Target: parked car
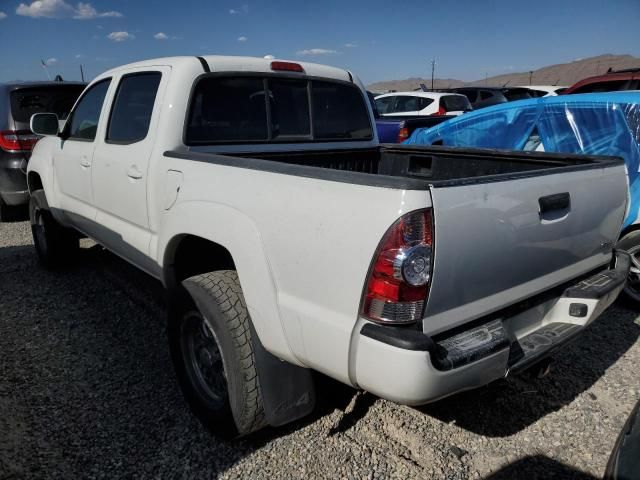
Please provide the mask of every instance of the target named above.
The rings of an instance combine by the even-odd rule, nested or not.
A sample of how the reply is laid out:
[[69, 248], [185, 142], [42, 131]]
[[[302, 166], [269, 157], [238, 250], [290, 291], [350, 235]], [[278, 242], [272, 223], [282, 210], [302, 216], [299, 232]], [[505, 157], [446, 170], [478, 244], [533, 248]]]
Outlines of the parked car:
[[383, 116], [414, 116], [443, 115], [456, 116], [466, 112], [472, 110], [470, 103], [464, 95], [438, 92], [430, 92], [413, 91], [409, 92], [398, 92], [383, 94], [375, 97], [375, 102], [378, 112]]
[[527, 89], [519, 87], [460, 87], [447, 90], [449, 91], [465, 95], [468, 99], [474, 109], [479, 109], [498, 104], [516, 100], [524, 99], [533, 97]]
[[[442, 145], [454, 147], [476, 147], [518, 150], [617, 156], [625, 159], [629, 175], [630, 204], [617, 247], [626, 249], [634, 258], [634, 262], [640, 262], [640, 173], [640, 92], [615, 92], [603, 94], [590, 94], [550, 97], [501, 105], [471, 113], [462, 118], [457, 118], [428, 129], [415, 131], [407, 143], [417, 145]], [[640, 305], [640, 270], [633, 267], [625, 291], [629, 297]]]
[[440, 116], [436, 115], [426, 116], [404, 116], [382, 117], [378, 111], [375, 102], [375, 96], [372, 92], [366, 91], [368, 96], [375, 120], [378, 139], [379, 143], [400, 143], [407, 139], [415, 129], [431, 127], [446, 120], [455, 117], [451, 116]]
[[63, 121], [86, 84], [71, 82], [13, 82], [11, 83], [0, 83], [0, 221], [12, 217], [12, 207], [26, 205], [29, 199], [26, 178], [26, 167], [33, 146], [38, 139], [29, 129], [29, 121], [32, 114], [39, 112], [55, 112]]
[[567, 94], [588, 93], [607, 92], [626, 90], [640, 90], [640, 68], [631, 68], [633, 69], [613, 70], [609, 70], [606, 74], [589, 77], [581, 80], [568, 88], [564, 93]]
[[555, 96], [560, 94], [564, 92], [567, 88], [566, 86], [548, 85], [532, 85], [528, 86], [519, 86], [515, 88], [522, 88], [528, 90], [529, 95], [533, 98], [545, 97], [550, 96]]
[[612, 251], [626, 208], [626, 169], [618, 158], [404, 146], [379, 147], [364, 86], [351, 72], [327, 66], [261, 58], [208, 56], [155, 59], [115, 68], [98, 76], [84, 91], [60, 133], [56, 114], [35, 114], [31, 120], [32, 130], [47, 137], [36, 143], [28, 169], [31, 223], [36, 251], [44, 266], [60, 266], [78, 250], [78, 235], [85, 234], [164, 283], [169, 293], [168, 338], [179, 381], [194, 411], [212, 430], [230, 436], [247, 434], [266, 425], [282, 425], [310, 412], [316, 399], [311, 369], [398, 403], [421, 404], [485, 384], [530, 366], [585, 328], [616, 298], [629, 271], [629, 255]]

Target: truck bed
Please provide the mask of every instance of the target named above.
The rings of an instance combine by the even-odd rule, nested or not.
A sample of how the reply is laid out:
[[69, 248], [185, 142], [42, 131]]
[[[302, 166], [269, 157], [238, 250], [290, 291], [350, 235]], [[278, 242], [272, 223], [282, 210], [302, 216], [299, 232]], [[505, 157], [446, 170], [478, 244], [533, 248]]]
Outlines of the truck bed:
[[[558, 173], [559, 168], [574, 170], [601, 168], [606, 165], [620, 164], [623, 160], [602, 156], [592, 156], [535, 152], [507, 151], [488, 149], [455, 148], [436, 146], [417, 146], [387, 144], [378, 148], [355, 150], [331, 150], [272, 152], [233, 154], [237, 157], [266, 160], [283, 164], [386, 176], [426, 180], [430, 184], [442, 184], [467, 180], [471, 182], [498, 180], [500, 176], [512, 177], [516, 176], [539, 175], [546, 173]], [[263, 165], [268, 169], [268, 164]]]

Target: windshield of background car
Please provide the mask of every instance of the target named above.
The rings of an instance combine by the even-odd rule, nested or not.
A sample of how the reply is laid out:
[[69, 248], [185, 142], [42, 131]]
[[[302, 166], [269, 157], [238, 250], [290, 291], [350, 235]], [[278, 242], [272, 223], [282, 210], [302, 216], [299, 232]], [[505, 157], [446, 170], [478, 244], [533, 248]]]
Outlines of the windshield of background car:
[[189, 145], [224, 143], [311, 141], [369, 140], [374, 138], [366, 99], [358, 87], [348, 83], [290, 78], [249, 76], [245, 77], [205, 76], [197, 82], [192, 95], [185, 133], [185, 143]]
[[11, 111], [14, 121], [21, 123], [28, 123], [32, 115], [36, 113], [54, 113], [58, 115], [59, 119], [64, 120], [68, 115], [75, 102], [84, 89], [83, 85], [58, 85], [54, 86], [26, 87], [13, 90], [10, 94]]

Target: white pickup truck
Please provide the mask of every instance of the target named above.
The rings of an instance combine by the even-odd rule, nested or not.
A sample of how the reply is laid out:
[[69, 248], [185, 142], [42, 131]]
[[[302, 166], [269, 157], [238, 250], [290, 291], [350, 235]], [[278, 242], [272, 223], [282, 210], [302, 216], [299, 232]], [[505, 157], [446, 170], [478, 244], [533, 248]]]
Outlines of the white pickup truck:
[[266, 425], [280, 425], [309, 414], [316, 401], [311, 369], [396, 402], [418, 405], [485, 384], [532, 365], [576, 335], [611, 304], [623, 287], [630, 265], [628, 255], [613, 250], [626, 211], [627, 185], [624, 163], [616, 158], [378, 144], [373, 116], [362, 84], [350, 72], [326, 66], [268, 59], [208, 56], [152, 59], [114, 69], [95, 78], [80, 97], [61, 132], [55, 114], [37, 114], [30, 119], [33, 132], [46, 136], [36, 144], [28, 169], [31, 221], [37, 254], [46, 266], [59, 266], [77, 250], [79, 236], [87, 236], [163, 282], [170, 296], [169, 342], [181, 385], [195, 413], [217, 432], [230, 436], [247, 434]]

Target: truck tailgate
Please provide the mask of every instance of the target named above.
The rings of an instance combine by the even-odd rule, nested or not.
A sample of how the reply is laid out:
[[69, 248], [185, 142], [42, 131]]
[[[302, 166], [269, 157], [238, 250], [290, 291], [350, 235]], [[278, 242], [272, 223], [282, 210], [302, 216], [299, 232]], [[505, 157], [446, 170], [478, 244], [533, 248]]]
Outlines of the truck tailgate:
[[425, 333], [434, 334], [496, 311], [575, 278], [611, 261], [611, 250], [619, 235], [627, 200], [626, 176], [623, 164], [584, 169], [568, 168], [497, 179], [493, 181], [476, 182], [464, 180], [436, 183], [431, 188], [435, 226], [435, 242], [433, 275], [423, 323]]

